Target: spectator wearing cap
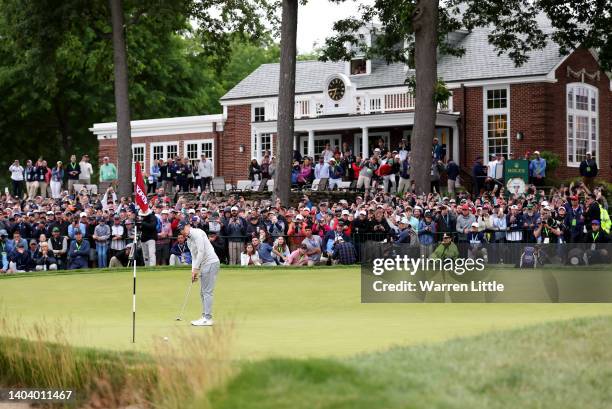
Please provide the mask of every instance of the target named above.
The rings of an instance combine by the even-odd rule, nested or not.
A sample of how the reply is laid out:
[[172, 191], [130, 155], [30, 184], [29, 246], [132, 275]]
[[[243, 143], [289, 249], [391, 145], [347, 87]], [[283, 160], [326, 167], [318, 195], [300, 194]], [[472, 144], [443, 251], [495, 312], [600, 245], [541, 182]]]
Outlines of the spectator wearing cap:
[[433, 217], [430, 211], [426, 211], [423, 220], [420, 221], [419, 225], [418, 234], [420, 245], [420, 252], [422, 256], [429, 257], [434, 249], [434, 245], [437, 231], [436, 230], [436, 225], [433, 220]]
[[346, 240], [344, 237], [340, 236], [335, 240], [331, 257], [335, 264], [350, 265], [356, 263], [357, 257], [356, 250], [354, 246], [351, 242]]
[[453, 241], [450, 234], [444, 234], [441, 242], [436, 248], [430, 256], [432, 259], [453, 260], [460, 256], [458, 247]]
[[458, 241], [463, 243], [467, 242], [467, 235], [471, 229], [471, 225], [477, 220], [470, 210], [469, 205], [463, 204], [460, 208], [460, 213], [457, 217], [456, 222], [456, 231], [458, 234]]
[[584, 183], [589, 189], [593, 189], [593, 183], [598, 174], [598, 168], [596, 160], [592, 155], [591, 152], [587, 152], [585, 159], [581, 162], [579, 167], [579, 171]]
[[468, 251], [468, 258], [474, 259], [477, 258], [483, 258], [486, 263], [488, 260], [488, 254], [487, 250], [485, 246], [487, 242], [483, 231], [479, 231], [479, 223], [477, 222], [472, 223], [470, 231], [467, 235], [467, 240], [469, 244]]
[[170, 250], [171, 240], [173, 233], [170, 219], [169, 218], [169, 212], [167, 209], [163, 209], [157, 216], [159, 220], [160, 224], [160, 230], [158, 233], [158, 237], [156, 241], [156, 259], [158, 265], [168, 265], [170, 257]]
[[483, 160], [482, 156], [478, 156], [475, 161], [472, 170], [473, 186], [474, 184], [473, 192], [476, 196], [480, 195], [481, 190], [484, 188], [485, 181], [487, 177], [487, 168], [483, 164]]
[[526, 207], [526, 211], [522, 215], [522, 229], [524, 232], [523, 237], [525, 242], [530, 243], [536, 243], [536, 236], [533, 234], [537, 226], [537, 223], [540, 218], [540, 214], [535, 211], [533, 203], [529, 203]]
[[39, 250], [38, 241], [35, 239], [31, 239], [29, 242], [28, 253], [29, 251], [30, 258], [32, 262], [31, 269], [33, 269], [34, 263], [34, 262], [39, 255]]
[[72, 222], [68, 228], [68, 237], [73, 241], [76, 237], [76, 232], [79, 231], [85, 236], [87, 233], [87, 213], [81, 212], [78, 217], [76, 216], [74, 217]]
[[230, 208], [230, 216], [224, 221], [226, 231], [228, 238], [229, 263], [232, 265], [239, 265], [241, 262], [241, 257], [240, 255], [246, 239], [247, 234], [246, 227], [247, 223], [245, 219], [238, 214], [239, 209], [236, 205]]
[[95, 243], [96, 247], [97, 259], [97, 266], [100, 268], [105, 268], [109, 265], [107, 264], [108, 256], [108, 243], [111, 236], [111, 229], [108, 225], [103, 217], [98, 217], [96, 221], [97, 221], [97, 225], [94, 230], [93, 239]]
[[100, 167], [100, 182], [105, 185], [100, 187], [100, 189], [103, 190], [110, 184], [116, 180], [118, 176], [117, 175], [117, 170], [114, 164], [110, 162], [109, 156], [104, 156], [102, 160], [102, 164]]
[[569, 197], [569, 202], [565, 204], [566, 213], [565, 218], [565, 225], [568, 226], [568, 241], [571, 243], [576, 243], [581, 241], [584, 230], [584, 220], [583, 209], [580, 203], [578, 195], [573, 195]]
[[57, 161], [56, 166], [52, 169], [50, 182], [51, 196], [54, 199], [61, 199], [61, 194], [62, 185], [64, 178], [64, 172], [63, 165], [62, 161]]
[[307, 254], [308, 250], [308, 246], [305, 244], [300, 244], [298, 248], [289, 255], [286, 260], [285, 265], [290, 266], [306, 266], [310, 265], [310, 260]]
[[126, 244], [127, 230], [123, 224], [119, 215], [113, 215], [113, 223], [110, 227], [110, 239], [109, 252], [111, 258], [117, 254], [122, 252], [125, 248]]
[[79, 183], [86, 185], [91, 184], [91, 177], [93, 174], [93, 169], [91, 164], [89, 161], [89, 156], [85, 153], [79, 163], [80, 170], [79, 179]]
[[410, 159], [408, 155], [404, 155], [403, 159], [400, 159], [399, 166], [399, 181], [397, 191], [402, 197], [406, 192], [411, 192], [410, 169]]
[[59, 227], [53, 227], [51, 235], [48, 241], [48, 248], [52, 253], [55, 259], [58, 266], [58, 269], [62, 269], [66, 268], [66, 258], [68, 250], [68, 241], [66, 237], [61, 235]]
[[345, 241], [349, 242], [349, 237], [344, 231], [344, 222], [341, 221], [336, 224], [335, 230], [331, 230], [326, 233], [323, 240], [323, 248], [327, 256], [327, 257], [331, 257], [333, 253], [334, 248], [334, 244], [341, 238]]
[[544, 184], [544, 180], [546, 173], [547, 163], [545, 159], [541, 157], [540, 152], [536, 150], [534, 152], [535, 158], [530, 161], [529, 167], [530, 173], [532, 177], [532, 183], [537, 186], [541, 186]]
[[434, 137], [432, 141], [432, 155], [435, 161], [440, 161], [444, 158], [442, 154], [443, 150], [442, 146], [439, 142], [438, 138]]
[[9, 172], [11, 173], [11, 177], [13, 196], [16, 198], [21, 199], [23, 195], [24, 172], [24, 168], [20, 165], [19, 160], [16, 159], [13, 163], [9, 168]]
[[[124, 249], [120, 252], [115, 254], [115, 256], [111, 257], [109, 264], [109, 268], [120, 268], [129, 266], [130, 261], [130, 257], [132, 254], [133, 243], [128, 243]], [[138, 248], [135, 255], [136, 266], [144, 266], [144, 262], [141, 249]]]
[[374, 212], [374, 218], [370, 221], [367, 240], [381, 242], [388, 239], [391, 232], [391, 228], [389, 225], [384, 213], [383, 209], [379, 208]]
[[139, 210], [139, 216], [142, 218], [141, 237], [142, 248], [145, 265], [152, 267], [156, 265], [156, 241], [158, 237], [157, 226], [158, 221], [156, 216], [150, 208], [145, 211]]
[[74, 193], [74, 184], [79, 182], [80, 169], [80, 165], [76, 161], [76, 155], [71, 155], [70, 162], [67, 166], [66, 170], [67, 174], [68, 184], [68, 190], [70, 193]]
[[459, 186], [459, 177], [460, 169], [456, 162], [450, 157], [445, 166], [445, 169], [447, 177], [447, 193], [450, 198], [456, 198], [456, 190]]
[[412, 226], [409, 221], [407, 217], [402, 217], [398, 223], [399, 227], [399, 233], [397, 236], [396, 243], [401, 244], [405, 244], [414, 245], [418, 244], [418, 236], [412, 228]]
[[27, 159], [24, 171], [25, 175], [27, 199], [32, 200], [36, 197], [38, 186], [38, 179], [37, 175], [36, 168], [33, 164], [32, 160]]
[[519, 211], [519, 207], [515, 204], [510, 206], [510, 210], [506, 217], [507, 233], [506, 238], [507, 242], [514, 243], [520, 243], [523, 238], [523, 230], [524, 226], [523, 219], [523, 214]]
[[257, 249], [258, 254], [260, 259], [261, 265], [266, 266], [277, 266], [276, 260], [273, 253], [273, 248], [274, 240], [272, 236], [266, 234], [266, 237], [262, 240]]
[[586, 242], [591, 244], [585, 254], [584, 259], [586, 264], [605, 263], [609, 263], [610, 259], [609, 246], [606, 244], [610, 242], [610, 236], [601, 229], [601, 222], [597, 219], [593, 219], [591, 222], [591, 227], [586, 237]]
[[191, 253], [185, 238], [184, 234], [178, 233], [177, 240], [170, 250], [170, 258], [169, 262], [171, 266], [191, 265], [192, 258], [191, 257]]
[[436, 215], [434, 219], [436, 223], [436, 229], [438, 233], [439, 240], [440, 242], [444, 233], [448, 233], [454, 235], [456, 227], [456, 218], [454, 214], [449, 211], [449, 207], [446, 205], [440, 205], [440, 212]]
[[29, 252], [26, 248], [26, 244], [20, 241], [16, 246], [14, 250], [10, 253], [8, 257], [9, 263], [9, 271], [13, 273], [21, 273], [26, 272], [31, 270], [32, 266], [32, 260]]
[[75, 240], [71, 242], [70, 247], [68, 252], [69, 258], [69, 269], [83, 269], [88, 268], [88, 263], [90, 255], [90, 246], [88, 241], [84, 239], [83, 234], [80, 230], [76, 230], [75, 236]]
[[38, 256], [34, 261], [36, 271], [49, 271], [58, 270], [58, 262], [54, 256], [52, 252], [49, 251], [49, 246], [47, 242], [43, 242], [40, 246], [40, 250]]
[[274, 212], [270, 212], [266, 224], [265, 222], [267, 232], [269, 233], [273, 240], [283, 235], [285, 231], [285, 224]]

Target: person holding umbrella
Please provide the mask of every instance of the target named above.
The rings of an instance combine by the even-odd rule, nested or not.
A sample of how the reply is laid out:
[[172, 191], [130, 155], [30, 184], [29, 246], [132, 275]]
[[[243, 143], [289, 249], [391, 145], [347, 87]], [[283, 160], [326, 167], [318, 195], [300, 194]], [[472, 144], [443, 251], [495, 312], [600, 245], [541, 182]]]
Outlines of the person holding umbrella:
[[212, 326], [213, 322], [212, 318], [213, 294], [217, 275], [220, 268], [220, 261], [214, 249], [205, 232], [198, 228], [194, 228], [184, 220], [178, 224], [178, 232], [184, 235], [187, 239], [187, 245], [191, 252], [192, 260], [192, 284], [201, 277], [201, 289], [200, 293], [203, 309], [203, 313], [201, 318], [190, 322], [194, 326]]

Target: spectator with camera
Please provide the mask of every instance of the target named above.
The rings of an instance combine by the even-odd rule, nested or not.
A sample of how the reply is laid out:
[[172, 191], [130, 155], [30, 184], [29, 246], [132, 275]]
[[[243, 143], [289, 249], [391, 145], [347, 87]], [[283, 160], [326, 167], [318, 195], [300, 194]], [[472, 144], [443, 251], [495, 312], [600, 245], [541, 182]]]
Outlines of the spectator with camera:
[[191, 265], [191, 253], [187, 243], [183, 234], [179, 234], [175, 243], [170, 250], [170, 265], [174, 266]]

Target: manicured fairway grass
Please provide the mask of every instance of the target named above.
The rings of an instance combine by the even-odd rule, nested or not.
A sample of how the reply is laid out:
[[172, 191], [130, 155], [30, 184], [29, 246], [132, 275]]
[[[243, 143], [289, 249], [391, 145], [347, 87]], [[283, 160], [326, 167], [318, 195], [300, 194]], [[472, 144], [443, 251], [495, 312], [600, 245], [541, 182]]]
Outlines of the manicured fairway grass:
[[[423, 344], [500, 329], [506, 329], [554, 320], [600, 315], [612, 315], [612, 305], [605, 304], [361, 304], [359, 268], [283, 269], [257, 269], [223, 268], [218, 279], [215, 295], [215, 320], [219, 323], [232, 321], [234, 329], [234, 358], [351, 356], [359, 353], [385, 350], [393, 346]], [[189, 270], [183, 269], [139, 270], [138, 288], [137, 345], [131, 345], [131, 312], [132, 276], [129, 270], [62, 275], [42, 275], [4, 278], [0, 279], [0, 302], [8, 317], [16, 317], [26, 325], [46, 319], [49, 323], [70, 321], [68, 338], [74, 345], [125, 350], [149, 350], [153, 340], [167, 336], [170, 340], [181, 331], [206, 332], [211, 328], [190, 328], [188, 322], [200, 315], [199, 288], [195, 286], [183, 322], [174, 321], [180, 307], [189, 281]]]

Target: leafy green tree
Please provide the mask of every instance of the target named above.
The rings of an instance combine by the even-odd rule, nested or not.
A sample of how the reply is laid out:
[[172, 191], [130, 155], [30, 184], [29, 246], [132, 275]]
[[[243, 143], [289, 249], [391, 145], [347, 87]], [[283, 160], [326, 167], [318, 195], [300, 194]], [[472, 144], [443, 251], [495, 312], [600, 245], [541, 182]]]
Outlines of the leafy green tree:
[[[412, 158], [430, 158], [431, 137], [435, 132], [436, 100], [440, 94], [440, 84], [437, 80], [437, 53], [446, 53], [459, 56], [465, 51], [448, 42], [448, 33], [461, 28], [492, 27], [488, 40], [501, 53], [507, 53], [518, 66], [528, 61], [530, 52], [540, 50], [551, 40], [558, 42], [563, 53], [581, 46], [598, 50], [601, 64], [608, 71], [612, 66], [612, 45], [611, 36], [612, 18], [609, 0], [445, 0], [375, 0], [374, 5], [362, 6], [360, 15], [336, 22], [334, 26], [336, 34], [326, 40], [323, 58], [335, 60], [349, 59], [359, 51], [371, 57], [381, 58], [389, 62], [403, 62], [415, 68], [415, 77], [412, 81], [416, 89], [415, 121], [412, 139]], [[429, 160], [413, 160], [411, 174], [415, 180], [417, 192], [421, 193], [430, 191], [429, 173], [431, 164]], [[356, 34], [358, 29], [376, 20], [382, 25], [372, 45], [368, 47]], [[543, 31], [538, 22], [542, 14], [550, 19], [554, 31]]]
[[[110, 17], [106, 2], [44, 0], [23, 3], [17, 0], [0, 0], [0, 88], [0, 137], [7, 142], [0, 150], [0, 164], [10, 163], [15, 158], [34, 158], [41, 156], [54, 160], [66, 160], [71, 153], [96, 155], [96, 141], [88, 129], [95, 122], [114, 121], [113, 70]], [[243, 29], [248, 33], [239, 35], [194, 29], [190, 23], [205, 13], [196, 6], [182, 9], [176, 5], [193, 3], [154, 1], [155, 13], [145, 13], [154, 2], [125, 1], [127, 55], [129, 68], [130, 106], [132, 119], [190, 115], [219, 112], [218, 98], [239, 80], [243, 70], [251, 70], [262, 61], [278, 61], [278, 51], [265, 33], [253, 33], [249, 36], [248, 31], [265, 29], [254, 21], [249, 28], [230, 24], [229, 29]], [[228, 58], [232, 50], [245, 56], [244, 66], [234, 57]], [[228, 68], [222, 68], [229, 61]]]

